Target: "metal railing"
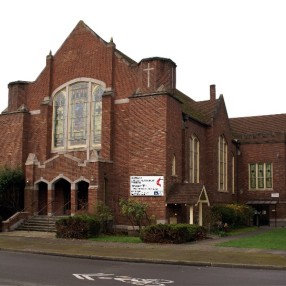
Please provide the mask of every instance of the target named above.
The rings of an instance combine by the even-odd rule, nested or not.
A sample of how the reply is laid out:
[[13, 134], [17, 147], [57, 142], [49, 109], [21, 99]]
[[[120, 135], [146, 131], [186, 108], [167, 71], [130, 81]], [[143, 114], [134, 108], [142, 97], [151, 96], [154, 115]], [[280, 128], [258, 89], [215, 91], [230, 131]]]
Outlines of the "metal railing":
[[[62, 216], [68, 216], [72, 214], [65, 214], [66, 210], [70, 210], [70, 207], [66, 208], [66, 207], [71, 205], [71, 201], [70, 200], [65, 203], [65, 204], [60, 206], [56, 209], [54, 209], [53, 204], [57, 202], [56, 200], [52, 200], [36, 212], [36, 214], [30, 215], [26, 208], [25, 208], [21, 211], [17, 212], [8, 219], [7, 220], [2, 222], [2, 231], [10, 231], [16, 229], [21, 223], [26, 222], [26, 224], [28, 231], [31, 231], [31, 220], [37, 216], [45, 210], [47, 210], [48, 224], [49, 225], [52, 218], [56, 217], [58, 213], [63, 213]], [[77, 214], [79, 212], [85, 210], [86, 212], [88, 204], [86, 203], [81, 209], [76, 211]], [[34, 201], [33, 201], [31, 205], [31, 209], [33, 210], [35, 205], [38, 202]], [[50, 206], [52, 205], [51, 209], [52, 211], [50, 215], [48, 213], [48, 207]]]

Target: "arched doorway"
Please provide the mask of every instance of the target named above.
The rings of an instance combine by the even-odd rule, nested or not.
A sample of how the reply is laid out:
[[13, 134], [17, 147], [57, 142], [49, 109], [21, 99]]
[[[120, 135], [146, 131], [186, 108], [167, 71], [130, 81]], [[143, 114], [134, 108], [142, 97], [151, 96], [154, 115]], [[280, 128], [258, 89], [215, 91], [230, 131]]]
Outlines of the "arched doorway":
[[59, 179], [54, 185], [55, 194], [54, 207], [54, 211], [55, 215], [70, 215], [71, 213], [71, 184], [67, 181], [64, 179]]
[[40, 182], [38, 185], [38, 215], [47, 215], [47, 196], [48, 192], [47, 189], [47, 184], [43, 182]]
[[77, 185], [77, 210], [82, 211], [87, 211], [88, 209], [88, 191], [89, 185], [88, 183], [84, 181], [80, 181]]

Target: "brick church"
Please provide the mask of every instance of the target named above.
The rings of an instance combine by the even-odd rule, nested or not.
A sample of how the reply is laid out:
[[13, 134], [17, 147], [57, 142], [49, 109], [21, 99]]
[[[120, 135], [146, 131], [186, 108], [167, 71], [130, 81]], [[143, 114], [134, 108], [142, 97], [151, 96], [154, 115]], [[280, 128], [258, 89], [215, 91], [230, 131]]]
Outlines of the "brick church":
[[85, 212], [93, 214], [99, 202], [106, 204], [113, 211], [115, 226], [127, 227], [128, 223], [120, 213], [119, 202], [121, 198], [132, 198], [148, 204], [149, 212], [157, 223], [172, 223], [179, 222], [204, 224], [210, 205], [236, 202], [248, 204], [255, 208], [260, 224], [271, 225], [286, 225], [286, 184], [285, 171], [286, 114], [235, 118], [229, 119], [223, 96], [217, 96], [215, 85], [210, 85], [210, 94], [207, 100], [197, 102], [176, 89], [176, 65], [171, 59], [156, 57], [142, 59], [139, 64], [117, 49], [113, 40], [107, 43], [81, 20], [55, 54], [50, 53], [46, 58], [46, 64], [34, 82], [16, 81], [8, 84], [8, 107], [0, 114], [0, 165], [22, 166], [25, 174], [24, 202], [26, 211], [33, 215], [72, 215]]

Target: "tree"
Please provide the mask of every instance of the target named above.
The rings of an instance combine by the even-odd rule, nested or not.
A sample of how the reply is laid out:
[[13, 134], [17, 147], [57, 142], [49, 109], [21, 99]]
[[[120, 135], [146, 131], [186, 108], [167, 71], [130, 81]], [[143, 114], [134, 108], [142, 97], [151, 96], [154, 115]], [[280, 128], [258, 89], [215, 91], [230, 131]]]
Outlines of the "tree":
[[19, 168], [14, 169], [7, 167], [2, 167], [0, 170], [0, 215], [5, 219], [12, 215], [17, 211], [23, 210], [23, 198], [24, 180], [24, 176], [23, 171]]
[[150, 219], [147, 214], [148, 205], [145, 203], [141, 203], [135, 200], [130, 199], [126, 200], [125, 199], [121, 199], [119, 203], [119, 205], [121, 209], [121, 213], [128, 218], [128, 219], [131, 223], [133, 227], [137, 226], [139, 227], [139, 231], [141, 231], [142, 226], [143, 226], [150, 223]]

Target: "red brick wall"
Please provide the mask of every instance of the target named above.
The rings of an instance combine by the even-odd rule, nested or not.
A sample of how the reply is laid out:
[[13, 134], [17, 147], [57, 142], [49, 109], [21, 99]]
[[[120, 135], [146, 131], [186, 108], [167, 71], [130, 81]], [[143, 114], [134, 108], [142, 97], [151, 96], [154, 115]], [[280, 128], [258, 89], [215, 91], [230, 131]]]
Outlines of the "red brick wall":
[[[280, 197], [279, 200], [286, 200], [286, 188], [285, 184], [286, 180], [285, 176], [286, 172], [285, 167], [285, 142], [271, 144], [270, 142], [262, 144], [241, 144], [241, 154], [239, 157], [239, 185], [240, 189], [243, 193], [241, 195], [241, 200], [246, 202], [252, 200], [271, 200], [271, 192], [280, 193]], [[261, 191], [249, 190], [249, 176], [248, 165], [251, 163], [272, 163], [273, 171], [273, 190]]]
[[[170, 59], [154, 58], [144, 59], [138, 64], [115, 49], [115, 45], [102, 40], [81, 21], [53, 57], [51, 54], [46, 59], [46, 66], [33, 83], [14, 83], [9, 86], [9, 111], [15, 111], [24, 103], [31, 112], [31, 115], [24, 113], [14, 113], [0, 116], [1, 129], [0, 134], [1, 145], [0, 160], [2, 164], [9, 162], [8, 157], [11, 152], [11, 163], [24, 165], [29, 153], [34, 153], [41, 164], [57, 154], [51, 153], [52, 119], [52, 93], [62, 85], [77, 78], [92, 78], [105, 82], [108, 92], [103, 96], [102, 145], [99, 156], [101, 162], [89, 163], [85, 166], [63, 155], [46, 163], [45, 168], [36, 166], [27, 166], [27, 176], [35, 182], [41, 178], [50, 181], [62, 174], [73, 182], [82, 176], [89, 181], [93, 177], [97, 186], [91, 200], [104, 200], [104, 184], [108, 182], [106, 201], [114, 209], [117, 223], [128, 223], [121, 217], [118, 205], [120, 198], [129, 198], [130, 186], [130, 175], [162, 175], [165, 179], [165, 191], [167, 192], [173, 182], [182, 182], [188, 178], [189, 162], [189, 140], [193, 133], [198, 137], [200, 144], [200, 181], [205, 183], [208, 194], [214, 202], [231, 202], [231, 153], [235, 151], [231, 138], [228, 118], [223, 99], [220, 99], [219, 107], [210, 126], [199, 124], [192, 120], [187, 121], [184, 130], [182, 119], [182, 104], [171, 96], [176, 84], [176, 65]], [[219, 135], [224, 135], [228, 143], [229, 193], [220, 193], [217, 189], [217, 159], [218, 139]], [[152, 214], [159, 220], [166, 220], [165, 196], [161, 197], [138, 197], [137, 199], [148, 203]], [[67, 153], [83, 161], [89, 157], [85, 151], [75, 150]], [[172, 176], [172, 158], [176, 155], [176, 176]], [[151, 69], [148, 87], [148, 63]], [[215, 105], [215, 94], [211, 94], [211, 101]]]
[[[223, 97], [220, 97], [217, 110], [213, 121], [211, 124], [211, 128], [207, 128], [206, 140], [207, 144], [206, 151], [206, 159], [205, 164], [206, 168], [205, 172], [206, 180], [206, 189], [208, 193], [210, 200], [214, 203], [228, 203], [232, 202], [232, 154], [235, 154], [235, 147], [232, 141], [231, 132], [229, 122]], [[218, 191], [218, 140], [219, 136], [224, 136], [227, 143], [228, 151], [228, 166], [228, 185], [227, 192]]]
[[0, 165], [5, 165], [14, 167], [19, 166], [23, 166], [27, 156], [27, 150], [25, 147], [25, 143], [29, 135], [28, 132], [28, 126], [29, 114], [25, 112], [17, 112], [10, 114], [5, 114], [0, 116], [0, 144], [1, 148], [0, 153]]

